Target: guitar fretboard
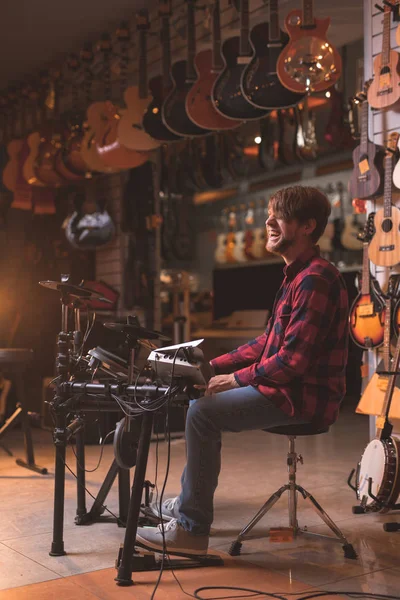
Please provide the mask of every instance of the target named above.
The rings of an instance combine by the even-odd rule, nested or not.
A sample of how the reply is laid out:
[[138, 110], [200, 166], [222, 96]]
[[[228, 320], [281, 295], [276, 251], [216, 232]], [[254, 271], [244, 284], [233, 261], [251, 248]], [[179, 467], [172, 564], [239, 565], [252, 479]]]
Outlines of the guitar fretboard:
[[388, 65], [390, 60], [390, 31], [391, 13], [391, 9], [385, 6], [385, 11], [383, 17], [383, 27], [382, 50], [382, 65]]
[[220, 4], [219, 0], [215, 0], [213, 10], [212, 40], [212, 70], [217, 73], [223, 69], [223, 62], [221, 54], [221, 36], [220, 13]]
[[270, 0], [269, 7], [269, 27], [268, 31], [269, 33], [269, 37], [268, 42], [280, 42], [280, 29], [279, 25], [278, 4], [278, 0]]
[[366, 155], [368, 152], [368, 115], [369, 107], [368, 103], [365, 99], [361, 106], [361, 122], [360, 143], [360, 147], [361, 155]]
[[240, 9], [240, 46], [239, 52], [240, 56], [249, 56], [251, 53], [249, 38], [249, 0], [241, 0]]
[[164, 88], [168, 88], [170, 81], [171, 52], [170, 47], [170, 33], [169, 16], [163, 16], [160, 31], [160, 40], [162, 47], [162, 70], [163, 84]]
[[390, 218], [392, 214], [392, 178], [393, 164], [392, 155], [389, 153], [385, 156], [384, 163], [385, 174], [384, 179], [384, 218]]
[[147, 97], [148, 94], [147, 87], [147, 33], [144, 29], [140, 33], [140, 39], [139, 62], [139, 83], [138, 87], [139, 93], [139, 98], [143, 99]]
[[303, 0], [303, 15], [302, 26], [306, 28], [309, 28], [314, 26], [315, 25], [314, 21], [313, 12], [313, 0]]
[[370, 292], [370, 270], [369, 263], [368, 246], [368, 242], [363, 242], [363, 256], [362, 279], [362, 287], [361, 291], [362, 295], [368, 295]]
[[196, 42], [195, 19], [195, 0], [188, 0], [188, 9], [187, 16], [188, 20], [187, 27], [187, 54], [186, 77], [186, 81], [192, 82], [196, 81], [196, 72], [194, 63], [196, 52]]

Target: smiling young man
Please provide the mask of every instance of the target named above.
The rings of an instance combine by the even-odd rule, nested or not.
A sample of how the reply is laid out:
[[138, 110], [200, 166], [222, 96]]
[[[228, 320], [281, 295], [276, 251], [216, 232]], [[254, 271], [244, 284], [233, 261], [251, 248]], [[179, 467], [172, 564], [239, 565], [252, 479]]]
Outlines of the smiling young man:
[[[325, 195], [315, 188], [295, 186], [280, 190], [270, 197], [268, 218], [266, 222], [267, 238], [266, 249], [284, 258], [284, 280], [277, 294], [271, 316], [262, 335], [233, 351], [210, 361], [216, 374], [209, 382], [203, 397], [195, 401], [188, 410], [186, 426], [187, 462], [181, 479], [182, 489], [180, 496], [164, 501], [162, 509], [153, 503], [152, 511], [169, 523], [163, 527], [167, 551], [199, 555], [207, 552], [210, 527], [213, 520], [213, 500], [220, 470], [221, 432], [265, 429], [289, 424], [310, 423], [323, 426], [330, 426], [337, 418], [340, 404], [345, 394], [345, 373], [347, 358], [348, 326], [348, 300], [345, 285], [337, 269], [319, 255], [318, 240], [324, 232], [330, 212], [330, 204]], [[137, 543], [151, 549], [163, 550], [162, 527], [138, 529]]]

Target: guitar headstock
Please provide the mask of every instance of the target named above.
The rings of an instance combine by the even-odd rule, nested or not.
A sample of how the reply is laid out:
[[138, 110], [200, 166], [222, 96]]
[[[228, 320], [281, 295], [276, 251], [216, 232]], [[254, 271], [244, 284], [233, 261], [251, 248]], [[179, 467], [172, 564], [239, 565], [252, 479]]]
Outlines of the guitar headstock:
[[122, 21], [118, 27], [116, 31], [116, 37], [119, 42], [126, 42], [130, 41], [130, 31], [129, 22], [127, 21]]
[[396, 132], [392, 132], [389, 136], [387, 143], [386, 151], [385, 155], [391, 157], [396, 151], [400, 134]]
[[149, 13], [147, 9], [143, 8], [136, 13], [136, 26], [138, 31], [145, 31], [149, 29], [150, 28]]
[[162, 17], [170, 17], [172, 12], [171, 7], [171, 0], [159, 0], [159, 16]]
[[362, 232], [357, 235], [357, 239], [364, 243], [369, 243], [373, 237], [375, 233], [375, 228], [374, 221], [375, 213], [371, 212], [368, 216], [367, 220], [365, 224], [363, 232]]

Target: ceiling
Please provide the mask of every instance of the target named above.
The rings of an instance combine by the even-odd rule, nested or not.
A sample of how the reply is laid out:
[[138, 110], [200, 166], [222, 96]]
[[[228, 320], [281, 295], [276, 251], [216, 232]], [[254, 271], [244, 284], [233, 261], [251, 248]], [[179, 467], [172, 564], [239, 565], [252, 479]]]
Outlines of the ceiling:
[[[85, 41], [98, 40], [102, 30], [113, 31], [121, 19], [131, 19], [135, 11], [145, 6], [150, 9], [156, 6], [158, 0], [69, 0], [5, 0], [2, 7], [0, 25], [0, 90], [26, 78], [30, 79], [40, 69], [52, 63], [60, 63], [68, 52], [79, 50]], [[363, 4], [360, 0], [353, 2], [346, 0], [315, 0], [315, 16], [331, 16], [332, 20], [328, 38], [336, 45], [340, 46], [363, 37]], [[281, 0], [283, 12], [300, 6], [300, 0]], [[258, 4], [258, 0], [252, 0]]]

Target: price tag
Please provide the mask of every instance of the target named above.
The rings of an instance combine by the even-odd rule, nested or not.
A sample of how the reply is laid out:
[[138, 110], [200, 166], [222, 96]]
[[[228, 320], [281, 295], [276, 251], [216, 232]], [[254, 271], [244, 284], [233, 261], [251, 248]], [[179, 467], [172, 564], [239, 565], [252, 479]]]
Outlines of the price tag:
[[380, 89], [390, 87], [391, 83], [391, 76], [390, 72], [382, 74], [381, 74], [379, 78], [379, 87]]
[[360, 172], [362, 175], [369, 171], [370, 170], [368, 161], [367, 157], [360, 162], [359, 163], [359, 168]]
[[240, 65], [246, 65], [250, 63], [252, 57], [250, 56], [238, 56], [237, 59], [237, 64]]
[[358, 311], [357, 311], [359, 316], [369, 316], [373, 315], [374, 311], [374, 307], [373, 303], [369, 303], [367, 304], [363, 304], [358, 307]]

